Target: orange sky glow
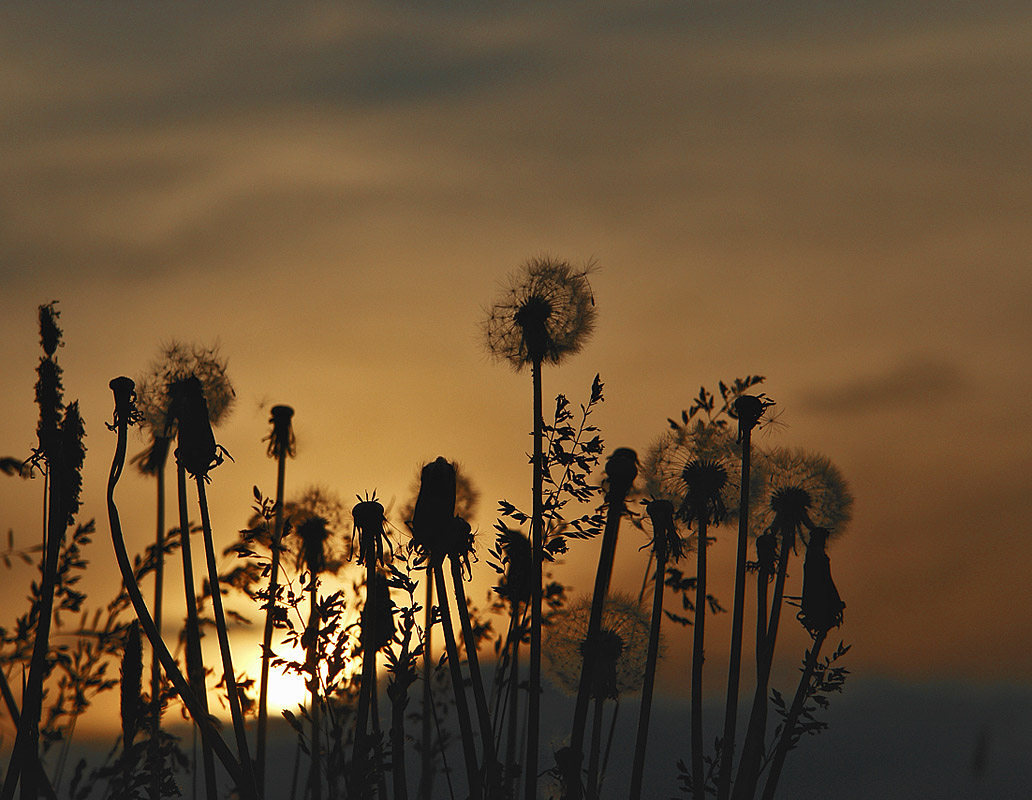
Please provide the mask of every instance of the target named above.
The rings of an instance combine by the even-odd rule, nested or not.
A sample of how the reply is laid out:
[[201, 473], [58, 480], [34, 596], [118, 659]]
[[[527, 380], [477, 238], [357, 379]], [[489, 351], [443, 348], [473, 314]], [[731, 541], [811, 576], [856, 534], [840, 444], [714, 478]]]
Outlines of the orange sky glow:
[[[86, 583], [91, 602], [106, 603], [118, 578], [106, 521], [104, 490], [114, 446], [110, 377], [142, 374], [167, 340], [221, 344], [238, 400], [217, 436], [234, 458], [214, 471], [209, 492], [216, 537], [227, 546], [250, 515], [253, 484], [272, 495], [276, 472], [263, 443], [271, 405], [292, 404], [299, 452], [287, 468], [288, 495], [315, 484], [337, 492], [346, 504], [372, 489], [394, 513], [411, 499], [419, 467], [439, 455], [459, 461], [481, 494], [474, 521], [482, 553], [469, 596], [483, 607], [495, 575], [484, 563], [500, 498], [530, 506], [530, 379], [489, 358], [478, 327], [508, 274], [529, 256], [548, 253], [600, 268], [590, 277], [599, 315], [595, 336], [579, 355], [544, 373], [544, 394], [584, 402], [597, 372], [606, 388], [596, 419], [608, 446], [646, 449], [704, 385], [758, 373], [787, 425], [761, 431], [757, 443], [817, 449], [841, 467], [856, 498], [854, 520], [830, 550], [854, 674], [903, 680], [1007, 684], [1032, 682], [1032, 582], [1028, 578], [1032, 508], [1032, 266], [1032, 11], [1024, 3], [796, 4], [760, 10], [714, 3], [531, 4], [486, 9], [308, 2], [283, 8], [224, 5], [181, 13], [166, 8], [6, 5], [0, 11], [0, 377], [0, 455], [26, 457], [35, 443], [36, 306], [60, 300], [66, 399], [79, 399], [88, 430], [83, 519], [98, 519]], [[0, 523], [19, 547], [37, 540], [42, 482], [0, 476]], [[140, 551], [152, 538], [152, 484], [128, 470], [118, 492], [130, 547]], [[641, 531], [622, 529], [616, 586], [636, 593], [646, 562]], [[555, 574], [578, 591], [590, 590], [598, 545], [576, 541]], [[730, 608], [734, 537], [718, 529], [711, 570], [715, 593]], [[670, 628], [662, 690], [681, 694], [690, 636]], [[1, 573], [9, 627], [35, 573], [17, 565]], [[707, 666], [719, 682], [726, 658], [727, 614], [708, 629]], [[789, 680], [808, 639], [793, 619], [780, 646], [782, 676]]]

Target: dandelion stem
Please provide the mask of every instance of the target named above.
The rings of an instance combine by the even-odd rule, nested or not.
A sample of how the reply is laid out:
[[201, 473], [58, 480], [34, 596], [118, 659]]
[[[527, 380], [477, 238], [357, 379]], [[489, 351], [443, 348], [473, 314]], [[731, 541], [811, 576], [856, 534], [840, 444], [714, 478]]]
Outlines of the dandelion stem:
[[708, 544], [706, 514], [699, 514], [697, 518], [697, 563], [696, 596], [693, 632], [693, 652], [691, 686], [691, 729], [693, 792], [695, 800], [705, 800], [704, 742], [703, 737], [702, 720], [704, 642], [705, 616], [707, 602], [706, 585], [707, 548]]
[[205, 477], [198, 474], [196, 480], [212, 602], [223, 665], [224, 676], [241, 765], [241, 780], [238, 785], [241, 796], [246, 800], [257, 797], [252, 764], [249, 754], [248, 744], [232, 660], [227, 623], [223, 605], [205, 487]]
[[791, 551], [788, 535], [783, 532], [780, 538], [777, 571], [766, 631], [758, 638], [758, 656], [757, 683], [737, 778], [732, 796], [737, 800], [744, 800], [753, 796], [759, 779], [760, 762], [763, 754], [767, 715], [767, 695], [778, 629], [789, 555]]
[[477, 800], [482, 797], [482, 789], [478, 767], [470, 717], [465, 691], [458, 650], [455, 639], [444, 574], [443, 565], [439, 563], [433, 567], [441, 613], [441, 618], [457, 713], [461, 735], [470, 797]]
[[607, 496], [608, 511], [603, 535], [583, 653], [583, 657], [570, 742], [569, 773], [565, 778], [570, 800], [580, 800], [582, 789], [580, 774], [589, 702], [594, 688], [598, 654], [593, 652], [599, 637], [603, 612], [613, 568], [620, 522], [626, 509], [625, 499], [637, 471], [635, 453], [625, 448], [618, 448], [609, 459], [605, 468], [611, 482]]
[[[194, 587], [190, 535], [190, 527], [187, 505], [186, 470], [177, 458], [177, 488], [181, 550], [187, 615], [185, 632], [187, 673], [191, 686], [204, 714], [208, 714], [207, 692], [200, 640], [200, 631]], [[205, 777], [206, 795], [209, 800], [218, 798], [212, 749], [206, 730], [203, 726], [201, 731], [202, 757]]]
[[422, 800], [430, 800], [432, 792], [433, 769], [431, 720], [433, 712], [432, 676], [433, 670], [432, 652], [433, 580], [428, 566], [425, 576], [425, 612], [423, 659], [423, 688], [421, 730], [421, 774], [419, 795]]
[[[312, 734], [311, 761], [309, 777], [309, 791], [307, 796], [314, 800], [321, 800], [322, 792], [321, 761], [321, 722], [319, 688], [319, 641], [321, 622], [318, 607], [318, 580], [314, 567], [309, 568], [312, 569], [309, 592], [310, 601], [309, 620], [306, 632], [307, 641], [306, 668], [308, 675], [308, 687], [310, 695], [310, 713]], [[367, 656], [363, 651], [363, 665]]]
[[118, 390], [116, 388], [116, 419], [117, 441], [107, 488], [107, 502], [109, 522], [117, 562], [123, 578], [123, 584], [143, 629], [152, 645], [157, 651], [166, 674], [169, 678], [197, 726], [201, 729], [203, 740], [208, 741], [232, 779], [240, 785], [241, 767], [220, 735], [214, 728], [206, 709], [180, 671], [174, 658], [165, 645], [147, 608], [134, 576], [126, 549], [118, 512], [114, 499], [114, 491], [123, 469], [125, 461], [128, 415], [120, 406]]
[[537, 355], [532, 363], [533, 405], [533, 471], [532, 518], [531, 620], [528, 713], [528, 732], [524, 792], [525, 800], [536, 800], [540, 727], [542, 602], [543, 582], [543, 464], [542, 441], [543, 437], [541, 355]]
[[451, 554], [450, 561], [457, 609], [463, 636], [481, 735], [482, 757], [482, 766], [488, 777], [488, 796], [494, 796], [497, 777], [497, 760], [492, 729], [477, 651], [477, 644], [470, 621], [464, 586], [461, 559]]
[[672, 506], [665, 504], [671, 512], [668, 519], [655, 513], [658, 504], [654, 502], [650, 507], [654, 533], [654, 545], [650, 553], [650, 563], [655, 556], [655, 572], [653, 602], [650, 626], [650, 631], [643, 682], [636, 742], [631, 777], [630, 800], [638, 800], [641, 796], [645, 759], [649, 729], [656, 668], [658, 657], [660, 631], [662, 618], [664, 581], [668, 549], [666, 545], [666, 525], [673, 526], [672, 513]]
[[604, 697], [596, 696], [594, 700], [593, 715], [589, 753], [586, 793], [588, 800], [595, 800], [598, 796], [599, 783], [598, 779], [601, 749], [601, 741], [603, 718]]
[[813, 644], [806, 655], [805, 664], [801, 678], [784, 724], [782, 735], [777, 745], [762, 797], [762, 800], [772, 800], [788, 752], [792, 747], [796, 726], [804, 704], [816, 667], [820, 651], [828, 632], [822, 630], [817, 633]]
[[287, 453], [282, 449], [277, 455], [277, 479], [276, 500], [273, 535], [271, 541], [269, 596], [267, 603], [262, 642], [262, 659], [259, 692], [256, 753], [256, 779], [260, 789], [264, 792], [268, 717], [268, 687], [274, 617], [279, 584], [279, 571], [284, 520], [285, 465]]
[[750, 469], [751, 451], [751, 427], [743, 425], [741, 439], [742, 450], [737, 552], [727, 691], [725, 710], [724, 733], [721, 741], [720, 764], [718, 780], [718, 800], [727, 800], [730, 795], [735, 744], [741, 667], [744, 617], [747, 549], [749, 522]]
[[[157, 483], [154, 596], [154, 621], [158, 631], [162, 629], [163, 615], [163, 593], [166, 501], [165, 478], [165, 460], [162, 459], [155, 472], [155, 478]], [[162, 705], [161, 690], [161, 665], [156, 650], [152, 650], [151, 679], [151, 709], [150, 752], [149, 756], [151, 776], [149, 789], [151, 800], [160, 800], [160, 734]]]

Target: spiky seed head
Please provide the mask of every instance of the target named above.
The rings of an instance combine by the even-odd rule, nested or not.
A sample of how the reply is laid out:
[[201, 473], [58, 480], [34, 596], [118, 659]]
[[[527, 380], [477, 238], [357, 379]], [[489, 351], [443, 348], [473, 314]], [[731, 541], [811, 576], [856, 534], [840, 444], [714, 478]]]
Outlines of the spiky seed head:
[[728, 473], [720, 462], [707, 459], [697, 459], [688, 463], [683, 469], [681, 478], [684, 486], [684, 497], [678, 515], [687, 522], [694, 521], [706, 524], [719, 524], [728, 515], [723, 493], [728, 481]]
[[216, 427], [226, 419], [235, 402], [235, 392], [227, 373], [228, 361], [220, 354], [218, 345], [209, 346], [189, 345], [173, 340], [161, 348], [157, 359], [153, 361], [146, 375], [139, 382], [139, 407], [147, 427], [163, 435], [174, 435], [175, 420], [171, 418], [173, 386], [190, 377], [195, 377], [201, 382], [206, 403], [209, 422]]
[[587, 276], [593, 269], [593, 264], [578, 270], [566, 261], [546, 256], [529, 259], [513, 276], [501, 299], [489, 309], [483, 328], [487, 349], [496, 359], [508, 361], [517, 371], [530, 364], [545, 362], [555, 364], [581, 349], [593, 330], [596, 315], [593, 298]]
[[785, 525], [791, 525], [797, 533], [801, 528], [822, 527], [829, 529], [832, 539], [845, 530], [852, 515], [853, 498], [846, 481], [837, 467], [826, 457], [818, 453], [801, 449], [777, 448], [770, 451], [759, 451], [756, 455], [756, 464], [759, 472], [764, 476], [760, 483], [768, 499], [757, 507], [756, 526], [762, 530], [774, 528], [780, 533]]

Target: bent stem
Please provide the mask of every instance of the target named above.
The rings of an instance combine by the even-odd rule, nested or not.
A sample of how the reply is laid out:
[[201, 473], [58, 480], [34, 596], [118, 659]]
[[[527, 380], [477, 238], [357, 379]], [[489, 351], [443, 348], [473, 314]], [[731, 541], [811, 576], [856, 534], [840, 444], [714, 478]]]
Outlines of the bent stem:
[[116, 420], [117, 442], [107, 488], [107, 503], [109, 523], [117, 562], [123, 578], [123, 584], [143, 629], [159, 657], [164, 670], [194, 721], [235, 783], [240, 787], [242, 774], [241, 766], [214, 726], [209, 716], [179, 668], [174, 658], [166, 647], [150, 614], [135, 578], [125, 545], [117, 507], [114, 498], [114, 491], [124, 466], [126, 450], [127, 429], [131, 415], [132, 382], [128, 379], [117, 379], [111, 383], [116, 384], [123, 380], [129, 384], [112, 385], [116, 399]]
[[762, 800], [772, 800], [788, 752], [792, 747], [795, 736], [795, 729], [800, 715], [815, 671], [820, 650], [826, 637], [827, 631], [819, 631], [811, 648], [807, 653], [802, 676], [784, 724], [782, 735], [777, 745], [762, 797]]

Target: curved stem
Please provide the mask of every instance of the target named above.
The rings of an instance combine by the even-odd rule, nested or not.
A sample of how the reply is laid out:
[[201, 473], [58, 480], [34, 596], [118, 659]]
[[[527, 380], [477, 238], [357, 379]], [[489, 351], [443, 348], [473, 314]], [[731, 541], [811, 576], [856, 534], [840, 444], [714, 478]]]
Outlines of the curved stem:
[[117, 427], [118, 439], [108, 483], [107, 500], [109, 523], [117, 562], [123, 577], [123, 584], [143, 629], [159, 657], [163, 668], [195, 722], [233, 780], [239, 784], [241, 777], [241, 767], [226, 744], [212, 724], [211, 720], [165, 645], [146, 605], [135, 579], [124, 541], [117, 508], [114, 499], [114, 491], [124, 466], [126, 446], [126, 423], [122, 420]]

